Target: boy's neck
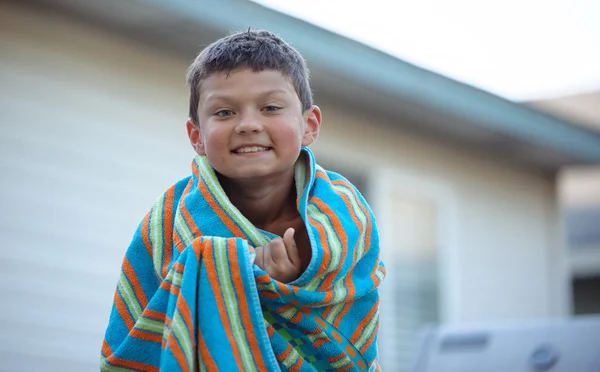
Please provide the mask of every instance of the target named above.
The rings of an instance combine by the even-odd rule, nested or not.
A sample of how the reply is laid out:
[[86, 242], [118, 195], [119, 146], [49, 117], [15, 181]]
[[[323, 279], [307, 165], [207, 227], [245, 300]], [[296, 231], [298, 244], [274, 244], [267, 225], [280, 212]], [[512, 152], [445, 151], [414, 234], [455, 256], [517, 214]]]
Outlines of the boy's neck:
[[267, 181], [247, 180], [242, 181], [227, 179], [219, 175], [219, 180], [225, 192], [234, 206], [252, 223], [258, 228], [270, 231], [270, 227], [295, 218], [298, 213], [296, 206], [296, 192], [294, 182], [293, 173], [277, 179], [272, 179]]

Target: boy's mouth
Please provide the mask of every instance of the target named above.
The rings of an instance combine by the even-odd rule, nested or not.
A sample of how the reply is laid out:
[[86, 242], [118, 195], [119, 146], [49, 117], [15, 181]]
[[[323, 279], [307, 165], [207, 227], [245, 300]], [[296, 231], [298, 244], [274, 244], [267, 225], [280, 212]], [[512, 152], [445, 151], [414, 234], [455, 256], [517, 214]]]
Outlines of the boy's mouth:
[[271, 147], [257, 146], [245, 146], [236, 149], [231, 152], [238, 154], [249, 153], [251, 153], [264, 152], [272, 149]]

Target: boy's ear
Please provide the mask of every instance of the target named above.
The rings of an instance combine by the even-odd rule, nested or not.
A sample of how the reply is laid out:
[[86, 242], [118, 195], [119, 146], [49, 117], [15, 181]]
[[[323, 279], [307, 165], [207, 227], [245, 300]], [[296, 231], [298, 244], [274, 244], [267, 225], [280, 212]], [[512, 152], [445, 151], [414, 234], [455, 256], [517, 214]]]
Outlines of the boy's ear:
[[203, 144], [199, 126], [198, 126], [191, 118], [187, 120], [186, 125], [188, 135], [190, 142], [196, 153], [200, 155], [205, 155], [205, 149]]
[[314, 104], [312, 107], [305, 111], [304, 116], [305, 123], [306, 125], [302, 140], [302, 146], [307, 146], [313, 143], [317, 138], [319, 134], [321, 123], [321, 111], [319, 107]]

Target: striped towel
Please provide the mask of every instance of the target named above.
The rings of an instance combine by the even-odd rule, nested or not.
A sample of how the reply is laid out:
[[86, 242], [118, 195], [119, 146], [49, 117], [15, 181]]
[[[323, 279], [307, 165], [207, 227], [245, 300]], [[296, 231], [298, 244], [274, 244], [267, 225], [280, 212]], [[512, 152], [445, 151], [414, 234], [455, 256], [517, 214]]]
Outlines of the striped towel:
[[346, 179], [317, 165], [310, 149], [303, 148], [295, 169], [298, 209], [307, 227], [312, 248], [312, 259], [306, 271], [294, 282], [285, 284], [275, 280], [253, 263], [255, 255], [254, 247], [262, 246], [276, 236], [254, 226], [230, 203], [206, 157], [197, 156], [192, 163], [192, 175], [171, 186], [156, 202], [139, 226], [125, 256], [102, 349], [101, 371], [379, 371], [376, 346], [379, 321], [379, 302], [378, 287], [386, 272], [379, 256], [379, 241], [374, 216], [362, 196]]

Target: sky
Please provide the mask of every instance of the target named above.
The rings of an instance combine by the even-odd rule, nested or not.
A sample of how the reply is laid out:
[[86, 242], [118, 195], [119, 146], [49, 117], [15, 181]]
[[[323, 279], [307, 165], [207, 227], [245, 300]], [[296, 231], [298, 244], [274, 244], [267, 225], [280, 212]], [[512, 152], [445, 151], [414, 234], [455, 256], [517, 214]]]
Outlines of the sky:
[[253, 0], [258, 3], [288, 14], [381, 50], [406, 61], [515, 101], [527, 101], [559, 97], [579, 93], [600, 90], [600, 0], [388, 0]]

